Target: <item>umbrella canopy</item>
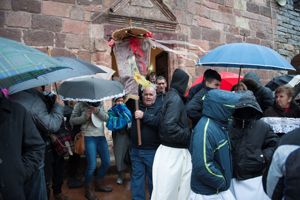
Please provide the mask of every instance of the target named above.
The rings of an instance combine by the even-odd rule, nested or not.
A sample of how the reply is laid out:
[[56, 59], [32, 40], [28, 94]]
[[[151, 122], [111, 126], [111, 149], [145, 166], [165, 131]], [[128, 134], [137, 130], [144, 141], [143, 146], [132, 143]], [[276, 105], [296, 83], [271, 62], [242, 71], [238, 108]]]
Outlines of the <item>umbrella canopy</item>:
[[96, 102], [105, 100], [117, 97], [120, 97], [125, 95], [124, 87], [123, 86], [120, 82], [116, 81], [106, 80], [100, 78], [94, 77], [84, 77], [82, 78], [75, 78], [71, 80], [63, 82], [60, 87], [58, 91], [58, 92], [62, 97], [65, 100], [81, 101], [92, 102]]
[[[237, 84], [239, 80], [239, 75], [235, 73], [229, 72], [220, 72], [221, 78], [222, 79], [221, 82], [220, 89], [227, 90], [227, 91], [231, 91], [232, 87], [233, 86]], [[193, 82], [192, 87], [202, 82], [203, 80], [203, 76], [200, 76]], [[240, 80], [244, 77], [240, 76]]]
[[277, 89], [276, 88], [282, 85], [284, 85], [288, 83], [293, 79], [294, 75], [281, 75], [283, 76], [279, 76], [275, 77], [265, 85], [265, 86], [269, 88], [273, 91]]
[[98, 73], [104, 73], [106, 72], [97, 66], [79, 59], [68, 57], [55, 57], [55, 59], [64, 64], [64, 65], [70, 67], [57, 71], [56, 71], [42, 75], [35, 79], [33, 79], [17, 84], [14, 85], [8, 88], [9, 92], [9, 94], [13, 94], [20, 91], [40, 86], [46, 85], [71, 78], [76, 77], [88, 75], [92, 75]]
[[229, 44], [226, 44], [218, 47], [212, 50], [198, 60], [197, 65], [210, 66], [230, 67], [247, 68], [265, 69], [276, 70], [295, 70], [293, 66], [283, 57], [275, 51], [267, 47], [259, 45], [246, 43], [233, 43]]
[[14, 84], [22, 82], [28, 80], [36, 78], [41, 75], [47, 73], [61, 69], [66, 68], [63, 63], [33, 48], [11, 40], [1, 37], [0, 38], [0, 87], [3, 88], [8, 87]]

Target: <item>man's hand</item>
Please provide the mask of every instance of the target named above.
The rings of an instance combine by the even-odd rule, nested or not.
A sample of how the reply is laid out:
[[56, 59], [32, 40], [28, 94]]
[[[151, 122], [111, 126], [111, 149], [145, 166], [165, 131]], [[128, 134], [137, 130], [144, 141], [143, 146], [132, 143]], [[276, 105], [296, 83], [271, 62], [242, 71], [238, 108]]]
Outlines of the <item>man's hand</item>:
[[93, 113], [92, 109], [87, 109], [85, 113], [87, 119], [90, 119], [91, 117], [92, 111]]
[[135, 119], [142, 119], [143, 118], [144, 112], [140, 111], [142, 110], [139, 110], [135, 111]]
[[57, 95], [56, 98], [55, 102], [60, 105], [63, 106], [64, 106], [64, 102], [63, 101], [59, 95]]

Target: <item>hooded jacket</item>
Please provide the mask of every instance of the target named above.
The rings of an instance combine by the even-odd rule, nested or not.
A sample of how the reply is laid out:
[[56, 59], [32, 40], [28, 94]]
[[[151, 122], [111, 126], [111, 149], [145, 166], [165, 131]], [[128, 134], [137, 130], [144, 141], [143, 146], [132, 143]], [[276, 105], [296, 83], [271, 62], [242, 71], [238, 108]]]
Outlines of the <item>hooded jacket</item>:
[[236, 179], [241, 180], [257, 177], [262, 175], [267, 163], [269, 163], [272, 158], [273, 153], [276, 147], [278, 138], [269, 125], [263, 121], [258, 119], [262, 116], [262, 111], [260, 107], [252, 93], [253, 92], [246, 92], [242, 94], [242, 95], [237, 105], [235, 111], [233, 115], [233, 123], [229, 130], [229, 133], [231, 141], [232, 149], [233, 171], [233, 175]]
[[161, 141], [163, 145], [176, 148], [188, 148], [190, 139], [190, 130], [189, 130], [187, 114], [185, 109], [184, 100], [184, 94], [188, 84], [189, 77], [184, 71], [180, 69], [175, 69], [170, 86], [170, 90], [167, 93], [162, 106], [161, 117], [159, 128], [159, 134]]
[[220, 192], [225, 191], [229, 188], [232, 176], [232, 168], [230, 148], [227, 127], [228, 121], [232, 114], [235, 106], [238, 101], [240, 95], [235, 93], [216, 89], [209, 91], [204, 100], [202, 117], [196, 126], [193, 133], [191, 149], [192, 161], [192, 165], [191, 188], [194, 193], [205, 195], [212, 195]]
[[[244, 76], [244, 80], [241, 81], [245, 84], [246, 84], [247, 88], [252, 91], [258, 103], [263, 111], [272, 106], [274, 101], [274, 97], [273, 93], [269, 88], [265, 87], [261, 84], [260, 79], [256, 73], [254, 72], [249, 72]], [[247, 81], [247, 79], [249, 80], [249, 79], [253, 81], [251, 82]]]

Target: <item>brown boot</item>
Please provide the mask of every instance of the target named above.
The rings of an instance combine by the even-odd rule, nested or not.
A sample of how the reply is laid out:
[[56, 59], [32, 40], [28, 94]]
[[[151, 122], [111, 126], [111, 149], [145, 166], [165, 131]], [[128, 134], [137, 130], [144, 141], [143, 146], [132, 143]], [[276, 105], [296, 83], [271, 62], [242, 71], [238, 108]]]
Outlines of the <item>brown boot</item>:
[[101, 180], [96, 180], [95, 185], [95, 191], [98, 192], [112, 192], [112, 188], [109, 186], [105, 186], [103, 182], [103, 179], [99, 179]]
[[92, 184], [90, 183], [86, 185], [85, 186], [85, 196], [87, 199], [88, 200], [99, 200], [96, 195], [92, 188]]

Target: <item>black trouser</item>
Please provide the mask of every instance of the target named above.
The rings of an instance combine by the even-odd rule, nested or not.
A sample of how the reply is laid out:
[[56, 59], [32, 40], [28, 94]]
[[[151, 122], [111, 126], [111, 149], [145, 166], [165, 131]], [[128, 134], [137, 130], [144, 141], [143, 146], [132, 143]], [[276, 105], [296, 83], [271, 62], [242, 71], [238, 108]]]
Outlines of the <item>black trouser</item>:
[[80, 155], [75, 153], [71, 156], [69, 156], [68, 165], [68, 177], [71, 178], [75, 178], [77, 177], [79, 172], [78, 171], [80, 164]]
[[64, 174], [64, 158], [63, 156], [59, 156], [55, 151], [53, 151], [53, 155], [54, 161], [52, 165], [53, 167], [52, 185], [53, 192], [54, 194], [58, 194], [62, 192], [61, 187], [62, 189]]
[[63, 184], [64, 170], [64, 158], [63, 156], [59, 156], [54, 149], [50, 146], [48, 147], [47, 145], [47, 148], [45, 158], [45, 173], [47, 189], [48, 198], [50, 197], [50, 193], [51, 183], [52, 181], [52, 186], [53, 192], [54, 194], [58, 194], [61, 193], [61, 189]]

